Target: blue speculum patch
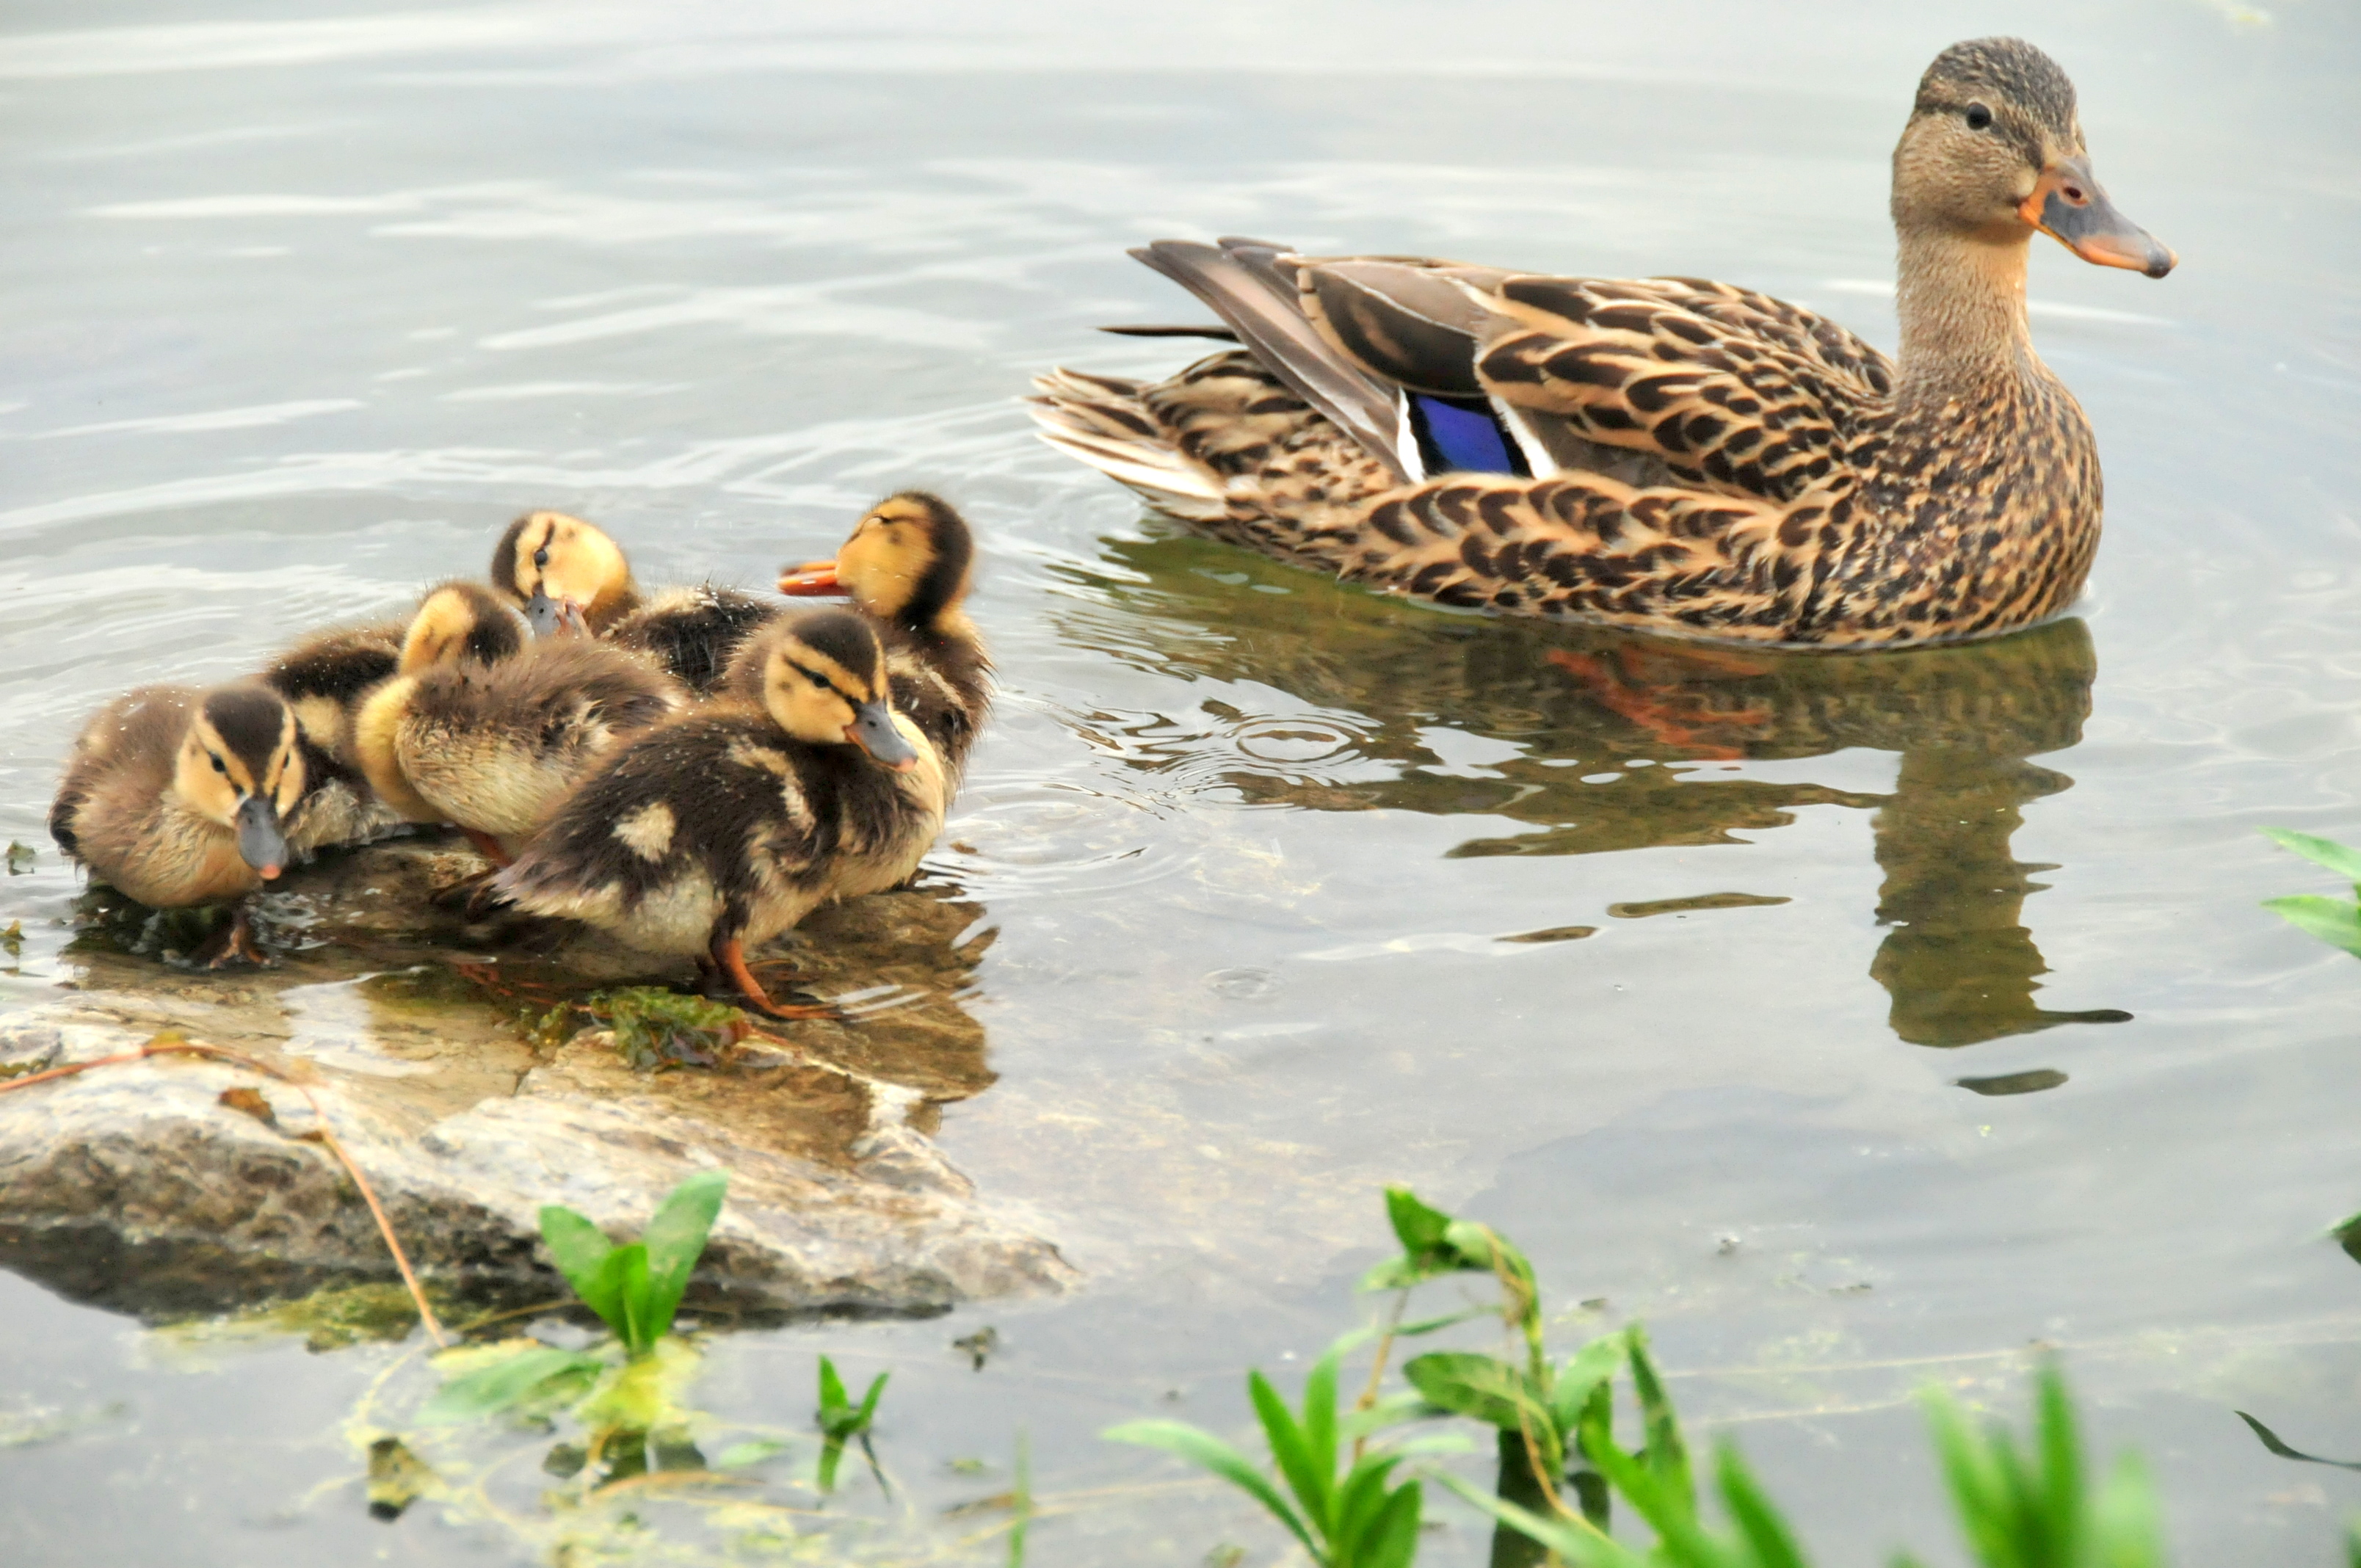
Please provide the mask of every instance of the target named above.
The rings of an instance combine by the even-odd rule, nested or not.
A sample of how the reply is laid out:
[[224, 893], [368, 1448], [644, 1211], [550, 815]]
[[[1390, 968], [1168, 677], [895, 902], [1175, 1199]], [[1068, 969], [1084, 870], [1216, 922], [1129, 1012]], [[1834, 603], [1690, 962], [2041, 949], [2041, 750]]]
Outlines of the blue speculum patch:
[[1454, 400], [1412, 392], [1409, 397], [1411, 422], [1428, 474], [1448, 471], [1488, 472], [1530, 476], [1530, 468], [1488, 405], [1475, 400]]

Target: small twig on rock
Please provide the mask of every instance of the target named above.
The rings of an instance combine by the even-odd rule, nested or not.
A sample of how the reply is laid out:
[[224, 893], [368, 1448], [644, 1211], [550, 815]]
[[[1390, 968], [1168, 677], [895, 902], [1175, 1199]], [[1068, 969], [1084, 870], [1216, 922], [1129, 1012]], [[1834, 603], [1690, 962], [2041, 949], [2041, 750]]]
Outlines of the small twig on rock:
[[318, 1121], [317, 1139], [339, 1162], [365, 1201], [414, 1301], [423, 1326], [439, 1347], [450, 1343], [370, 1183], [334, 1134], [327, 1115], [308, 1086], [287, 1071], [254, 1057], [226, 1048], [186, 1040], [174, 1030], [159, 1034], [136, 1049], [61, 1066], [0, 1083], [0, 1093], [13, 1092], [45, 1081], [71, 1077], [97, 1068], [130, 1063], [162, 1055], [192, 1055], [232, 1063], [292, 1087], [306, 1099]]

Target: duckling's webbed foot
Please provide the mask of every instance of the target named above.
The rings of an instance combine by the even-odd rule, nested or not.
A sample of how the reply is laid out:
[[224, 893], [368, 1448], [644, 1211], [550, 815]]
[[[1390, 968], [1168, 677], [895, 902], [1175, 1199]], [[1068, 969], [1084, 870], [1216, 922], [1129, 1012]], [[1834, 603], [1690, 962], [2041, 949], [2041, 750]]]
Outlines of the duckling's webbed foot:
[[823, 1019], [840, 1022], [850, 1022], [848, 1014], [832, 1005], [782, 1004], [774, 1002], [745, 962], [741, 941], [734, 937], [715, 941], [712, 949], [712, 967], [735, 988], [746, 1005], [752, 1010], [774, 1018], [788, 1020]]
[[495, 870], [503, 869], [511, 863], [511, 858], [499, 839], [489, 833], [469, 828], [464, 828], [460, 830], [477, 850], [491, 861]]
[[241, 961], [258, 967], [269, 967], [272, 961], [255, 934], [248, 912], [243, 903], [233, 907], [230, 922], [225, 928], [201, 945], [192, 956], [193, 960], [209, 969], [222, 969]]

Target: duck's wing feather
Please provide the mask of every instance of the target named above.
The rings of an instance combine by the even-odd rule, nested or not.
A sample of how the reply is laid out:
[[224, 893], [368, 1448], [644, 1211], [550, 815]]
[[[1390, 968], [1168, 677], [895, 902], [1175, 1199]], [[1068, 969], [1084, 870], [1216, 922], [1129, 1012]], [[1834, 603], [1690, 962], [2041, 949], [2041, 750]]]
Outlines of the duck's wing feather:
[[1493, 295], [1501, 319], [1475, 362], [1477, 378], [1493, 399], [1529, 415], [1555, 419], [1588, 441], [1650, 453], [1664, 461], [1675, 479], [1729, 494], [1790, 503], [1843, 463], [1861, 460], [1859, 441], [1891, 407], [1894, 367], [1881, 352], [1817, 314], [1763, 295], [1693, 280], [1609, 280], [1520, 277], [1502, 281]]
[[1784, 502], [1829, 472], [1866, 419], [1888, 406], [1894, 367], [1882, 353], [1823, 317], [1772, 297], [1701, 280], [1614, 280], [1537, 276], [1421, 258], [1284, 258], [1299, 287], [1299, 303], [1323, 340], [1378, 380], [1436, 397], [1490, 400], [1539, 473], [1594, 466], [1596, 443], [1663, 462], [1667, 480]]
[[1334, 422], [1403, 482], [1412, 476], [1402, 456], [1403, 428], [1395, 391], [1341, 354], [1314, 329], [1281, 265], [1281, 248], [1257, 241], [1230, 239], [1218, 246], [1165, 239], [1130, 252], [1136, 258], [1182, 285], [1215, 312], [1252, 353], [1301, 399]]

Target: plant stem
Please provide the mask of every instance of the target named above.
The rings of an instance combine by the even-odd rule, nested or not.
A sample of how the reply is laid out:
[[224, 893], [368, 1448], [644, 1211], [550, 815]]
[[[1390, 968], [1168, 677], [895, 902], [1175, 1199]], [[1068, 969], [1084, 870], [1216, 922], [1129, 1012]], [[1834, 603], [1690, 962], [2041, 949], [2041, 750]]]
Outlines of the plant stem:
[[[1397, 1292], [1374, 1351], [1372, 1366], [1368, 1379], [1355, 1406], [1356, 1411], [1366, 1411], [1375, 1405], [1392, 1343], [1410, 1297], [1410, 1288], [1404, 1288]], [[1353, 1461], [1356, 1464], [1362, 1459], [1367, 1439], [1366, 1433], [1355, 1439], [1352, 1451]]]

